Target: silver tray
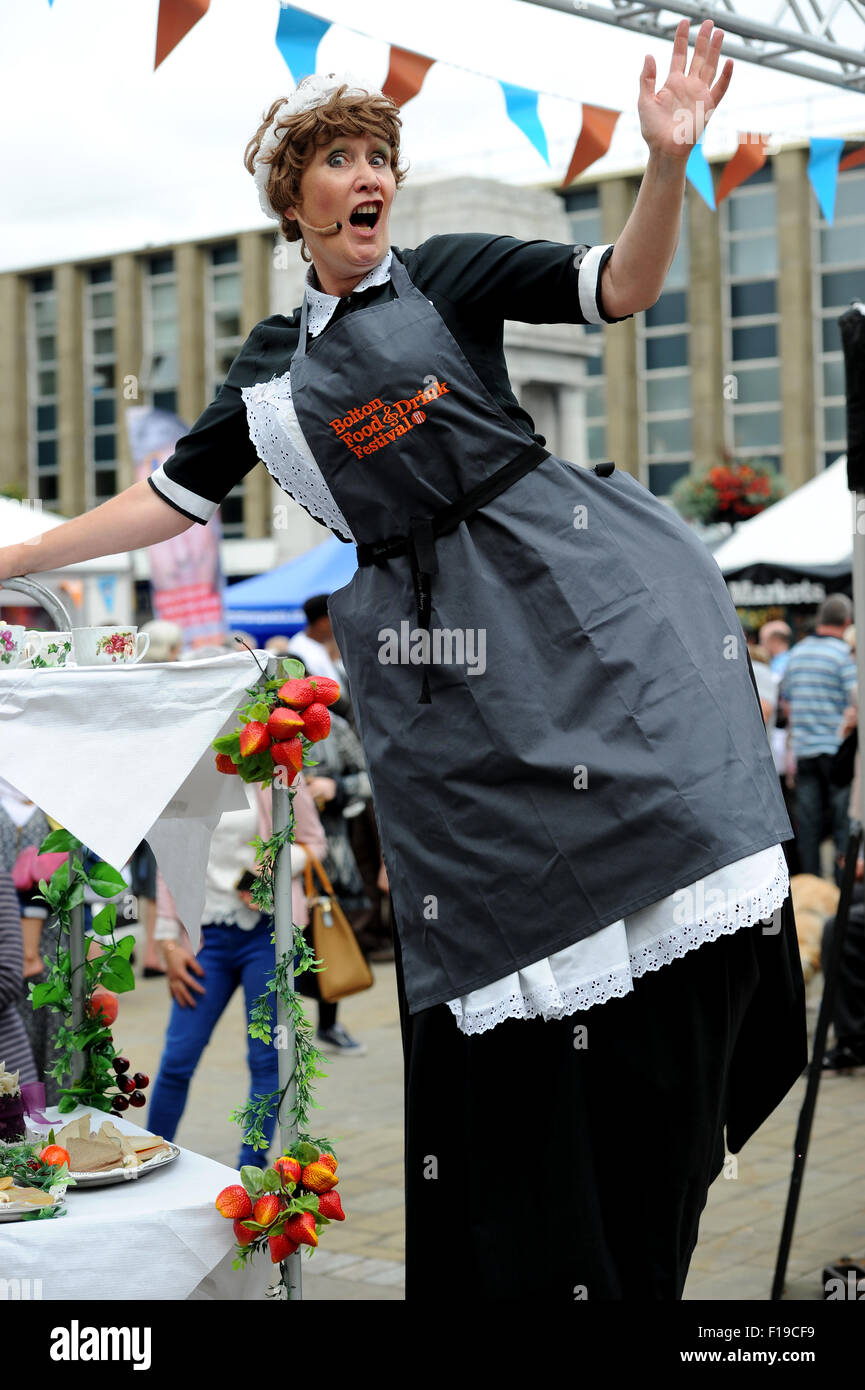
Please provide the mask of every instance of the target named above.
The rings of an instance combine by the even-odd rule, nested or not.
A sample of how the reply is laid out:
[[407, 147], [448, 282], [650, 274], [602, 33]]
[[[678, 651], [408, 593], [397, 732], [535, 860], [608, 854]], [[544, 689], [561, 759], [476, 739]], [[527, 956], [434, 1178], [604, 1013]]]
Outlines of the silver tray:
[[[28, 1204], [20, 1203], [8, 1204], [0, 1204], [0, 1222], [20, 1221], [26, 1214], [38, 1211], [41, 1208]], [[62, 1197], [53, 1204], [55, 1210], [63, 1210], [66, 1198]]]
[[74, 1181], [74, 1187], [70, 1185], [67, 1191], [72, 1192], [82, 1188], [110, 1185], [137, 1180], [175, 1160], [180, 1155], [181, 1149], [173, 1143], [166, 1143], [171, 1152], [160, 1154], [136, 1167], [122, 1167], [96, 1172], [78, 1172], [70, 1170], [69, 1176]]

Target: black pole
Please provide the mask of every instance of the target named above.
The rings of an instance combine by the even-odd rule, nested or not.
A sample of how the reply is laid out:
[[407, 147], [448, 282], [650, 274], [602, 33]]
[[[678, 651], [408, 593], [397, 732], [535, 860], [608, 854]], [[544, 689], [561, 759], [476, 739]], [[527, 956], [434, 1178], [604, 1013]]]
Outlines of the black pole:
[[828, 961], [823, 960], [824, 986], [814, 1038], [805, 1097], [799, 1116], [794, 1145], [794, 1159], [783, 1226], [770, 1299], [775, 1302], [781, 1298], [801, 1188], [816, 1103], [829, 1024], [833, 1013], [838, 969], [845, 935], [862, 835], [862, 825], [857, 819], [853, 824], [848, 842], [839, 903]]

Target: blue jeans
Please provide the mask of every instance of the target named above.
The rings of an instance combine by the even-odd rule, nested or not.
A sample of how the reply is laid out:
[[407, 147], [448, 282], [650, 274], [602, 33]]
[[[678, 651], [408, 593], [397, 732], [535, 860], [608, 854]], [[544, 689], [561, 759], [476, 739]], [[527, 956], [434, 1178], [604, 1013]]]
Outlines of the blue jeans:
[[[274, 950], [271, 940], [271, 919], [265, 914], [250, 931], [230, 924], [203, 924], [204, 944], [197, 958], [205, 973], [201, 980], [206, 992], [202, 995], [194, 994], [196, 1007], [182, 1007], [173, 1000], [159, 1071], [153, 1087], [148, 1118], [149, 1129], [169, 1140], [173, 1139], [185, 1106], [190, 1080], [218, 1022], [239, 984], [244, 988], [247, 1017], [256, 998], [264, 992], [274, 967]], [[277, 1053], [274, 1047], [247, 1035], [247, 1056], [251, 1080], [250, 1099], [279, 1090]], [[248, 1164], [265, 1168], [267, 1149], [254, 1150], [244, 1143], [239, 1152], [238, 1167]], [[276, 1107], [261, 1128], [270, 1143], [276, 1124]]]

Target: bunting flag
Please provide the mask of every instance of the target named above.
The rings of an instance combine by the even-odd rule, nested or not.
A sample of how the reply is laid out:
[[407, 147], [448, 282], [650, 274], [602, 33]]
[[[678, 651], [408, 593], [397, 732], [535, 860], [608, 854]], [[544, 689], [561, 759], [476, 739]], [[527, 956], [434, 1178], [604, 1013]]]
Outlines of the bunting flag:
[[714, 211], [716, 207], [712, 174], [702, 146], [703, 132], [698, 141], [694, 145], [685, 167], [686, 176], [710, 208]]
[[621, 112], [584, 103], [582, 109], [583, 116], [581, 130], [565, 177], [561, 185], [562, 189], [566, 188], [583, 172], [608, 151], [616, 124]]
[[276, 35], [276, 44], [296, 84], [305, 76], [315, 74], [318, 47], [324, 35], [331, 26], [331, 22], [289, 6], [282, 6], [280, 13]]
[[391, 98], [400, 108], [419, 93], [428, 70], [436, 60], [396, 46], [391, 45], [389, 66], [387, 76], [382, 88], [383, 93]]
[[160, 0], [158, 18], [154, 72], [164, 60], [208, 10], [210, 0]]
[[840, 138], [824, 138], [812, 137], [810, 141], [810, 154], [808, 166], [808, 176], [817, 198], [825, 220], [831, 225], [834, 217], [834, 208], [840, 157], [843, 150], [844, 140]]
[[738, 149], [724, 167], [715, 196], [717, 205], [766, 163], [769, 137], [761, 134], [739, 132]]
[[527, 89], [500, 80], [500, 85], [504, 93], [507, 112], [508, 116], [523, 132], [543, 157], [546, 163], [550, 163], [545, 132], [538, 116], [537, 107], [539, 93], [533, 89]]
[[865, 144], [859, 149], [853, 151], [842, 159], [839, 164], [839, 172], [865, 163]]

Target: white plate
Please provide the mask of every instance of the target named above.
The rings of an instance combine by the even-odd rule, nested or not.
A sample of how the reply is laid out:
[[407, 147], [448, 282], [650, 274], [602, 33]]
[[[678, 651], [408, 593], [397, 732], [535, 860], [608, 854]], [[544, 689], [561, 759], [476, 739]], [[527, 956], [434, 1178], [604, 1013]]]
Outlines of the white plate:
[[[0, 1222], [13, 1221], [19, 1221], [28, 1213], [35, 1212], [42, 1209], [31, 1204], [19, 1203], [0, 1204]], [[66, 1205], [63, 1197], [53, 1203], [55, 1210], [60, 1210]]]
[[134, 1167], [123, 1167], [95, 1172], [78, 1172], [70, 1170], [70, 1178], [74, 1181], [75, 1187], [70, 1186], [67, 1191], [72, 1192], [84, 1187], [101, 1186], [133, 1181], [175, 1160], [181, 1153], [180, 1147], [168, 1142], [169, 1153], [161, 1153], [150, 1159], [142, 1161], [141, 1165]]

